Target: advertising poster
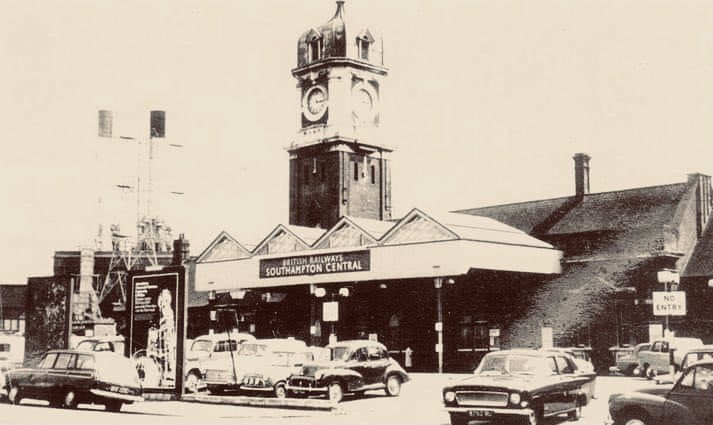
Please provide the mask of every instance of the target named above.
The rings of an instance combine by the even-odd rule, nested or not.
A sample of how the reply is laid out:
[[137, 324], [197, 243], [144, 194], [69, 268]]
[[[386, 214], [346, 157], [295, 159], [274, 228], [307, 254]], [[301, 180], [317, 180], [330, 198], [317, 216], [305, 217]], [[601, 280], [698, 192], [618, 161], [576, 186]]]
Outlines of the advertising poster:
[[129, 321], [129, 355], [137, 361], [142, 385], [147, 388], [176, 388], [179, 384], [182, 368], [182, 358], [184, 331], [184, 314], [185, 296], [183, 267], [155, 272], [143, 272], [132, 275], [130, 280]]

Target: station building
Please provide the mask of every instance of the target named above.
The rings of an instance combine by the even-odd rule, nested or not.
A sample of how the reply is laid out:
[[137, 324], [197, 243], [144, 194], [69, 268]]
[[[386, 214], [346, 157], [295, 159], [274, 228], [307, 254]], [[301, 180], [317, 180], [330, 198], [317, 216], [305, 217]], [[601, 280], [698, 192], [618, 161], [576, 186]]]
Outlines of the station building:
[[[660, 334], [693, 335], [712, 342], [713, 290], [707, 286], [713, 272], [710, 177], [694, 173], [683, 183], [592, 194], [589, 189], [590, 158], [585, 154], [575, 154], [575, 190], [572, 196], [436, 214], [415, 208], [401, 218], [392, 217], [390, 162], [392, 149], [379, 132], [381, 95], [388, 76], [381, 39], [367, 28], [347, 22], [343, 1], [337, 1], [337, 11], [325, 24], [307, 29], [298, 39], [296, 67], [292, 71], [299, 92], [300, 126], [289, 149], [289, 223], [279, 224], [257, 244], [251, 246], [222, 231], [189, 265], [189, 282], [197, 300], [189, 308], [189, 335], [235, 327], [262, 337], [294, 337], [322, 346], [332, 339], [369, 338], [384, 342], [393, 356], [414, 371], [471, 371], [485, 352], [502, 348], [584, 344], [593, 347], [595, 366], [604, 371], [609, 364], [608, 346], [645, 341]], [[688, 293], [687, 316], [665, 317], [652, 314], [653, 292], [674, 289]], [[657, 281], [659, 270], [677, 271], [682, 279], [676, 287]]]

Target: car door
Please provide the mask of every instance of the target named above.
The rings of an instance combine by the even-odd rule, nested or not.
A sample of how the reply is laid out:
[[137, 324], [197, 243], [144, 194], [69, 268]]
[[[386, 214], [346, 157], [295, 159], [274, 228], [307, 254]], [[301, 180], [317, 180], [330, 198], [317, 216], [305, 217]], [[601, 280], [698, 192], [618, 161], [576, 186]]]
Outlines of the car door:
[[369, 377], [368, 379], [369, 374], [368, 359], [367, 349], [364, 347], [360, 347], [353, 352], [348, 361], [349, 365], [349, 369], [358, 372], [361, 377], [361, 384], [356, 386], [362, 387], [360, 386], [368, 385]]
[[372, 385], [382, 383], [384, 382], [384, 375], [389, 362], [387, 353], [381, 348], [377, 346], [369, 346], [367, 349], [367, 356], [368, 360], [365, 375], [365, 379], [368, 385]]
[[690, 368], [683, 376], [670, 392], [664, 405], [664, 423], [689, 423], [693, 425], [709, 425], [713, 423], [713, 364], [704, 364]]
[[558, 411], [567, 410], [573, 408], [576, 404], [576, 398], [581, 386], [583, 379], [576, 374], [574, 364], [567, 358], [557, 354], [554, 359], [559, 377], [560, 385], [556, 397], [557, 401], [556, 406]]

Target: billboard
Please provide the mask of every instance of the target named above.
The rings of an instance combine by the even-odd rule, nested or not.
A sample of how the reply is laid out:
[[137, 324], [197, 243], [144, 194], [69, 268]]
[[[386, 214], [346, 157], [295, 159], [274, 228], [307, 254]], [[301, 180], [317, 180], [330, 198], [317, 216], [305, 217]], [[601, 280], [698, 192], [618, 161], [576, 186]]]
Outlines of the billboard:
[[129, 280], [129, 298], [127, 304], [129, 315], [129, 330], [128, 355], [135, 359], [139, 367], [139, 375], [145, 388], [161, 388], [182, 390], [183, 346], [185, 335], [185, 269], [181, 267], [166, 267], [159, 271], [148, 272], [144, 271], [132, 273]]

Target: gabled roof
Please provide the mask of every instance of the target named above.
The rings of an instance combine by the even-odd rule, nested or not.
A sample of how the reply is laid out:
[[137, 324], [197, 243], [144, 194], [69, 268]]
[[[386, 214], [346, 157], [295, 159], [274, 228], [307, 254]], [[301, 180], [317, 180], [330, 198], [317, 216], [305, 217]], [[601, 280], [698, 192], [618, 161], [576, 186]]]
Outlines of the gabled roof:
[[313, 245], [316, 249], [349, 246], [347, 247], [362, 246], [376, 243], [376, 238], [358, 225], [349, 217], [342, 217], [334, 226], [323, 234]]
[[259, 243], [253, 251], [253, 255], [263, 255], [275, 253], [293, 252], [308, 249], [311, 245], [325, 230], [312, 228], [279, 224], [263, 241]]
[[370, 235], [376, 239], [381, 239], [384, 234], [397, 224], [399, 220], [391, 220], [387, 221], [363, 218], [351, 216], [347, 216], [349, 220], [364, 230]]
[[458, 239], [458, 235], [445, 226], [418, 209], [414, 208], [393, 226], [380, 240], [380, 244], [396, 244], [407, 243], [428, 242], [442, 240], [449, 240]]
[[236, 259], [248, 257], [251, 255], [250, 250], [244, 246], [229, 234], [225, 231], [221, 231], [219, 234], [197, 258], [197, 262], [212, 261]]

